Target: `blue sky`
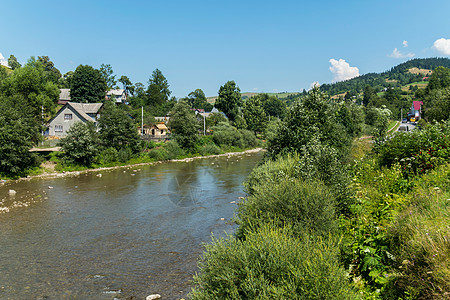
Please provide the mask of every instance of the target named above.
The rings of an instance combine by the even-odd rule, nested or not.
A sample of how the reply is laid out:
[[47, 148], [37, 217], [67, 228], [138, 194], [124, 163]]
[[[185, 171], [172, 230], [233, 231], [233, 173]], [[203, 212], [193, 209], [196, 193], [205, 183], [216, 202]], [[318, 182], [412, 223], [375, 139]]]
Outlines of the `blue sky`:
[[132, 81], [146, 84], [153, 70], [159, 68], [167, 78], [174, 96], [183, 97], [199, 87], [209, 96], [216, 95], [219, 87], [229, 80], [235, 80], [242, 91], [272, 92], [297, 91], [309, 88], [313, 82], [327, 83], [371, 72], [381, 72], [413, 57], [450, 56], [450, 0], [418, 1], [414, 0], [344, 1], [253, 1], [248, 0], [206, 1], [84, 1], [6, 1], [0, 0], [0, 53], [6, 58], [13, 53], [22, 64], [31, 56], [48, 55], [62, 73], [73, 70], [80, 64], [88, 64], [97, 68], [103, 63], [111, 65], [117, 77], [127, 75]]

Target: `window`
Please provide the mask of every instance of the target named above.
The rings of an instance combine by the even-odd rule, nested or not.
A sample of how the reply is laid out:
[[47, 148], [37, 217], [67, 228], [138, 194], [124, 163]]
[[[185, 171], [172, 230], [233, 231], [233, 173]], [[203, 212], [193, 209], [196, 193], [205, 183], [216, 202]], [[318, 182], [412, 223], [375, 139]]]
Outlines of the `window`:
[[64, 114], [64, 120], [72, 120], [72, 114]]
[[63, 126], [61, 125], [55, 125], [55, 132], [63, 132]]

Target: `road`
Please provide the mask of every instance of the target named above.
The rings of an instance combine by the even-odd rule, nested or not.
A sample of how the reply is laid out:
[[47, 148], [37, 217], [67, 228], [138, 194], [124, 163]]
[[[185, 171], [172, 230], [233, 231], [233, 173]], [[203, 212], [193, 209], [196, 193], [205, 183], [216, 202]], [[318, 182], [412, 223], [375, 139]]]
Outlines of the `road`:
[[[407, 122], [409, 123], [401, 123], [401, 124], [397, 129], [397, 131], [409, 132], [413, 131], [416, 127], [416, 124], [415, 123], [411, 123]], [[407, 131], [403, 130], [401, 130], [399, 129], [405, 126], [409, 128], [408, 129]]]

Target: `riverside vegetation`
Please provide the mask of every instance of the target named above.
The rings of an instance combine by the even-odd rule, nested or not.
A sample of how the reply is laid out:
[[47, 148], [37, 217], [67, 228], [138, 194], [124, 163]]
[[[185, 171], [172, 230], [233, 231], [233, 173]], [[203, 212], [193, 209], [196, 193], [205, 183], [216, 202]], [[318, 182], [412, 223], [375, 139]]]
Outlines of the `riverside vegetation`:
[[376, 136], [374, 142], [356, 139], [363, 125], [353, 116], [343, 121], [342, 116], [359, 114], [358, 107], [351, 103], [335, 103], [318, 89], [314, 89], [300, 101], [294, 103], [275, 135], [269, 141], [266, 159], [253, 170], [245, 185], [247, 196], [239, 206], [236, 218], [237, 230], [234, 235], [219, 239], [212, 238], [199, 262], [199, 271], [194, 277], [194, 287], [190, 295], [192, 299], [448, 299], [450, 295], [450, 150], [450, 121], [422, 123], [421, 129], [410, 133], [396, 133], [388, 137], [383, 134]]
[[[247, 198], [240, 204], [236, 218], [238, 227], [235, 235], [212, 240], [200, 261], [191, 295], [194, 299], [448, 299], [450, 288], [450, 228], [450, 167], [449, 163], [450, 103], [450, 70], [442, 66], [435, 68], [426, 88], [417, 87], [400, 96], [400, 90], [389, 87], [381, 94], [365, 77], [335, 85], [336, 92], [340, 92], [348, 84], [358, 83], [341, 98], [332, 99], [317, 87], [310, 91], [288, 99], [292, 104], [286, 112], [285, 104], [275, 97], [263, 94], [243, 100], [234, 81], [230, 81], [220, 88], [216, 104], [227, 116], [214, 114], [206, 120], [206, 125], [214, 134], [200, 137], [198, 129], [203, 120], [197, 120], [191, 108], [210, 107], [203, 92], [199, 88], [178, 102], [172, 97], [167, 80], [157, 68], [152, 74], [147, 89], [140, 83], [132, 84], [125, 75], [118, 80], [131, 95], [129, 105], [116, 106], [106, 103], [97, 129], [88, 124], [77, 124], [61, 142], [62, 152], [43, 157], [57, 163], [56, 168], [61, 171], [111, 166], [211, 154], [261, 146], [254, 132], [259, 132], [268, 141], [266, 158], [250, 175], [246, 184]], [[117, 85], [110, 65], [102, 65], [100, 70], [80, 65], [77, 69], [62, 76], [47, 56], [31, 58], [25, 66], [15, 65], [13, 70], [0, 69], [0, 176], [19, 177], [41, 172], [38, 166], [44, 159], [27, 151], [39, 142], [43, 119], [54, 115], [60, 87], [71, 88], [76, 101], [104, 102], [105, 91]], [[140, 142], [134, 120], [139, 115], [144, 106], [144, 120], [151, 120], [151, 116], [171, 114], [172, 137], [168, 143]], [[413, 94], [416, 99], [424, 100], [423, 120], [419, 123], [419, 131], [386, 136], [390, 117], [399, 115], [404, 104], [410, 105]], [[398, 82], [419, 80], [419, 76], [405, 75], [404, 66], [415, 66], [421, 60], [414, 60], [402, 67]], [[356, 138], [363, 134], [375, 136], [373, 143]], [[383, 74], [391, 81], [397, 72]], [[83, 82], [96, 83], [86, 87]], [[431, 60], [433, 65], [441, 60]]]

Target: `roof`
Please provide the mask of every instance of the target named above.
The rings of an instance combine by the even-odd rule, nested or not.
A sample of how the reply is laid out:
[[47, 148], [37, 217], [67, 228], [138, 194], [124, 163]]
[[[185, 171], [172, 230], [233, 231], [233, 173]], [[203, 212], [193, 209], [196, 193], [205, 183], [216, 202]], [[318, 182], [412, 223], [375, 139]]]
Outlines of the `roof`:
[[423, 102], [421, 101], [413, 101], [413, 106], [414, 110], [418, 111], [420, 110], [422, 105], [423, 105]]
[[70, 101], [71, 100], [70, 95], [70, 89], [60, 89], [59, 101], [60, 100], [66, 100]]
[[119, 96], [123, 95], [125, 92], [125, 90], [123, 89], [114, 89], [107, 91], [106, 95], [108, 96], [112, 95]]
[[155, 124], [156, 127], [160, 130], [168, 130], [168, 129], [165, 124]]
[[75, 111], [83, 118], [87, 121], [92, 121], [92, 118], [87, 114], [96, 114], [102, 106], [104, 104], [100, 103], [87, 103], [89, 104], [83, 103], [78, 103], [68, 102], [67, 104], [58, 111], [57, 115], [67, 106], [71, 107], [74, 111]]

